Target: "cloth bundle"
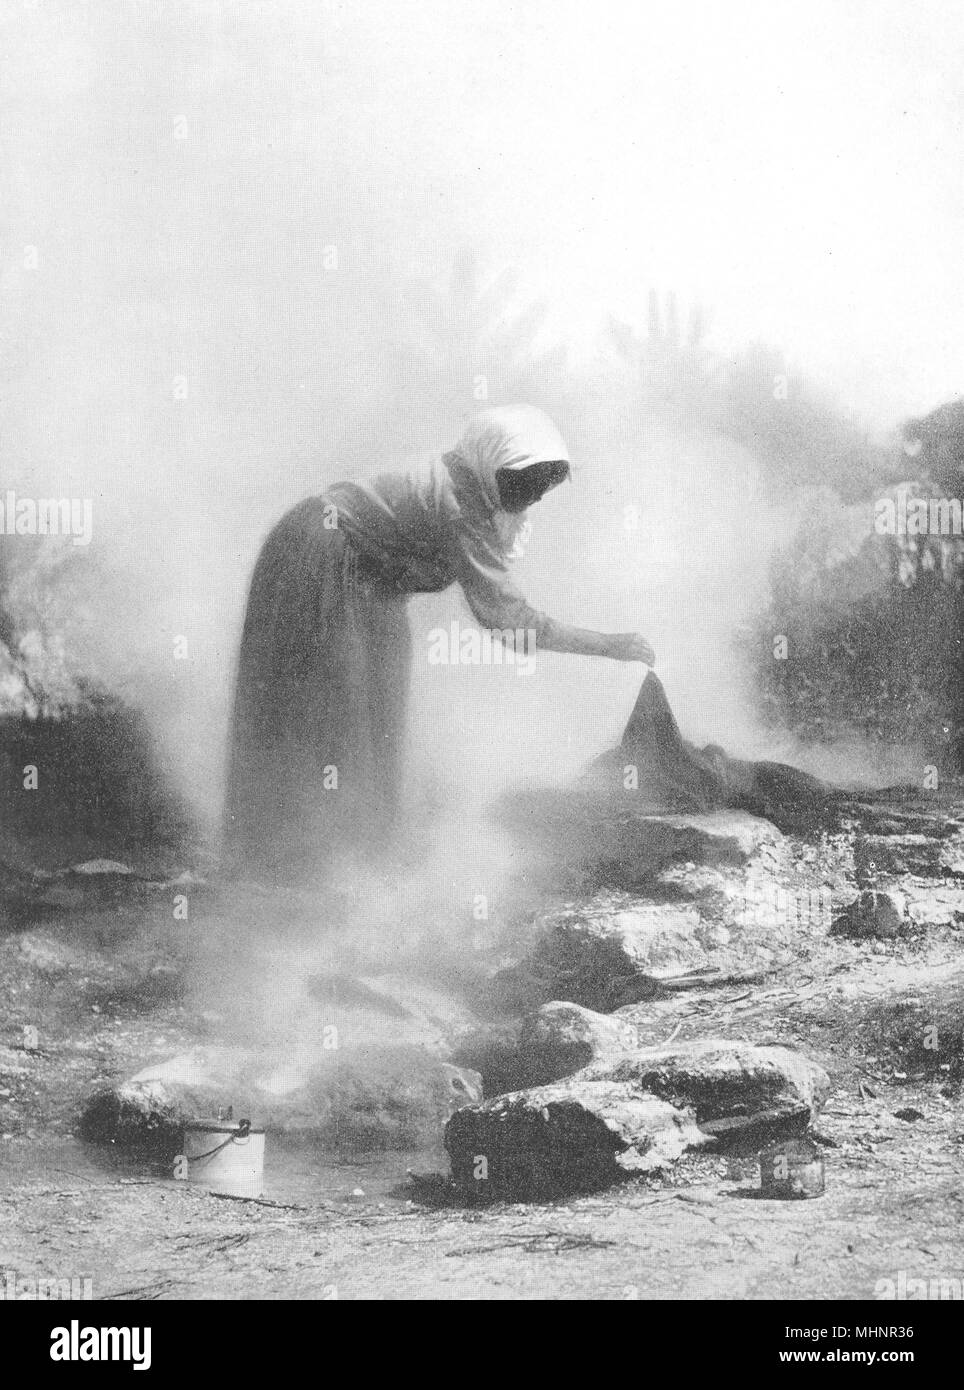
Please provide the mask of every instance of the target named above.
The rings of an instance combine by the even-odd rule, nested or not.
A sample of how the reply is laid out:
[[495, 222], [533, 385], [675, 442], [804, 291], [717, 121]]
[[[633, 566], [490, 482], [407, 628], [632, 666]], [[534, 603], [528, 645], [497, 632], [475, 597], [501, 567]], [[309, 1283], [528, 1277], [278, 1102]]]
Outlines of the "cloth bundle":
[[764, 761], [744, 761], [728, 757], [722, 748], [710, 744], [701, 749], [683, 739], [659, 678], [651, 670], [646, 675], [618, 749], [604, 756], [596, 766], [623, 772], [627, 766], [635, 767], [639, 794], [657, 810], [704, 812], [726, 808], [742, 809], [770, 820], [782, 828], [809, 828], [825, 822], [845, 793], [787, 764]]

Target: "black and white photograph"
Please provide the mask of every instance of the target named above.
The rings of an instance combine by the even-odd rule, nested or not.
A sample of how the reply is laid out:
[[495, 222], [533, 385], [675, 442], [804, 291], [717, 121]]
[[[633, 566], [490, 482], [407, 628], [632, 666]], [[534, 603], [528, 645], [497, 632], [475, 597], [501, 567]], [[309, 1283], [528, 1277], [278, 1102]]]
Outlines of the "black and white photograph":
[[748, 1305], [739, 1341], [772, 1322], [766, 1364], [914, 1362], [917, 1311], [938, 1330], [964, 1293], [964, 14], [955, 0], [598, 0], [0, 0], [0, 1302], [45, 1305], [40, 1362], [117, 1362], [170, 1375], [187, 1352], [161, 1304], [210, 1306], [209, 1345], [233, 1360], [251, 1333], [232, 1305], [432, 1301], [700, 1303], [688, 1334], [712, 1368], [713, 1305]]

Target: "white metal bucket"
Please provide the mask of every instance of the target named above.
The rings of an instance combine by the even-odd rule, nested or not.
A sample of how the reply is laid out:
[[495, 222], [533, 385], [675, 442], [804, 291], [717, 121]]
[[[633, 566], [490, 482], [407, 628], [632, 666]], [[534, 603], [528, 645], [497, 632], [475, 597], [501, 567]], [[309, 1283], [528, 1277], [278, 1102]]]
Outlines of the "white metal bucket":
[[259, 1197], [263, 1194], [264, 1131], [252, 1129], [248, 1120], [232, 1121], [214, 1119], [193, 1121], [185, 1124], [182, 1150], [187, 1163], [187, 1180], [205, 1185], [209, 1190], [242, 1197]]

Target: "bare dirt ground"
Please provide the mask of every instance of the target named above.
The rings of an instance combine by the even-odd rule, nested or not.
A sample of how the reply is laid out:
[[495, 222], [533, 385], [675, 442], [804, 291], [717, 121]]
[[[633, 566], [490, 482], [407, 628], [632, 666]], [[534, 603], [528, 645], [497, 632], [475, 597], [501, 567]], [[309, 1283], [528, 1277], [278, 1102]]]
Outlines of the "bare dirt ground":
[[[718, 1036], [796, 1047], [827, 1068], [834, 1088], [814, 1127], [826, 1167], [826, 1195], [810, 1201], [784, 1202], [759, 1198], [759, 1159], [751, 1149], [692, 1153], [664, 1173], [578, 1199], [541, 1205], [433, 1206], [406, 1174], [447, 1170], [444, 1151], [339, 1158], [270, 1138], [263, 1203], [219, 1198], [74, 1137], [81, 1105], [92, 1090], [214, 1035], [224, 1026], [171, 984], [183, 954], [170, 927], [168, 903], [146, 899], [46, 911], [41, 920], [11, 922], [0, 938], [0, 1274], [90, 1277], [97, 1298], [597, 1299], [732, 1298], [868, 1299], [879, 1279], [964, 1277], [964, 1113], [961, 1094], [964, 1012], [963, 911], [940, 925], [921, 924], [893, 941], [829, 935], [825, 924], [800, 926], [794, 952], [762, 982], [684, 991], [635, 1007], [653, 1041]], [[798, 843], [792, 848], [806, 880], [839, 886], [840, 863]], [[961, 892], [960, 877], [896, 873], [889, 880], [919, 894]], [[963, 815], [959, 799], [944, 804], [940, 815]]]

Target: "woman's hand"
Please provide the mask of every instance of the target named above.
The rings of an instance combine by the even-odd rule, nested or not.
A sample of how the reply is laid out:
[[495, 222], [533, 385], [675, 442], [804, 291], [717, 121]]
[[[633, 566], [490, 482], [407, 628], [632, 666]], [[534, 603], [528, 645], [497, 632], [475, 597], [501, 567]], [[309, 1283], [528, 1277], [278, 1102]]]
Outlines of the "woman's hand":
[[615, 660], [627, 662], [641, 662], [651, 666], [655, 666], [655, 653], [649, 642], [638, 633], [614, 634], [610, 640], [611, 645], [608, 655]]

